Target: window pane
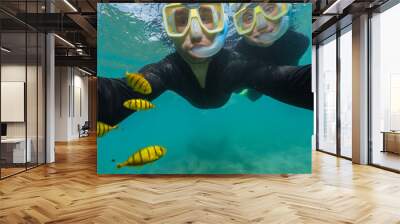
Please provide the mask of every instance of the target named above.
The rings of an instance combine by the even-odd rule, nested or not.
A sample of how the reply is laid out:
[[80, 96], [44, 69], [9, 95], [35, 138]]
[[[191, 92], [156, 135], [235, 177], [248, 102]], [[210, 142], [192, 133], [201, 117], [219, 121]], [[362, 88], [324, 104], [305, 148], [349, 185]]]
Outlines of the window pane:
[[30, 151], [29, 144], [26, 140], [25, 100], [26, 82], [26, 32], [4, 33], [1, 34], [1, 43], [2, 47], [8, 49], [7, 51], [1, 50], [1, 57], [1, 121], [3, 125], [4, 133], [2, 133], [1, 148], [1, 154], [2, 178], [25, 170], [26, 161], [30, 161]]
[[341, 71], [340, 76], [340, 110], [341, 132], [341, 155], [351, 158], [352, 156], [352, 33], [350, 29], [349, 31], [340, 36], [340, 67]]
[[372, 129], [372, 163], [387, 167], [394, 169], [400, 170], [400, 113], [399, 109], [400, 95], [400, 66], [398, 54], [400, 51], [400, 45], [397, 43], [400, 38], [400, 33], [392, 27], [397, 27], [400, 20], [400, 3], [392, 8], [380, 14], [376, 14], [372, 19], [372, 95], [371, 103]]
[[318, 145], [319, 149], [332, 153], [336, 153], [336, 42], [335, 37], [332, 37], [331, 40], [319, 46], [318, 53], [318, 115], [319, 115], [318, 120]]

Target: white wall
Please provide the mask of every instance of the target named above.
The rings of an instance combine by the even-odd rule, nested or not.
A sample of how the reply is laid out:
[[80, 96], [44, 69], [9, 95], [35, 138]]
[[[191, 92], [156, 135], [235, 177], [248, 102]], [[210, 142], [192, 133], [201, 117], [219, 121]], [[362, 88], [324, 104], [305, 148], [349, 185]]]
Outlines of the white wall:
[[56, 85], [55, 98], [55, 122], [56, 124], [55, 141], [68, 141], [79, 138], [78, 124], [83, 125], [88, 119], [88, 78], [76, 68], [68, 67], [56, 67], [56, 80], [55, 87]]
[[[26, 74], [26, 68], [28, 73], [27, 102], [27, 108], [28, 132], [28, 138], [30, 133], [36, 133], [36, 122], [37, 118], [36, 111], [37, 104], [36, 85], [36, 66], [29, 66], [25, 67], [25, 65], [13, 64], [5, 64], [1, 66], [1, 81], [11, 81], [26, 82], [25, 78]], [[7, 122], [8, 126], [7, 129], [7, 133], [9, 137], [25, 137], [25, 122]], [[2, 108], [2, 110], [7, 110], [7, 108]], [[32, 131], [30, 131], [30, 127], [32, 127]], [[43, 105], [39, 105], [40, 108]]]
[[68, 74], [68, 67], [56, 67], [55, 70], [55, 128], [55, 141], [68, 141], [68, 128], [69, 130], [68, 119], [69, 115], [68, 108], [69, 107], [68, 102], [69, 98], [68, 94], [68, 90], [70, 81], [70, 77]]
[[5, 64], [1, 66], [1, 75], [2, 81], [18, 81], [25, 82], [25, 64], [21, 65], [15, 64]]
[[[85, 75], [85, 77], [81, 76], [82, 72], [81, 74], [80, 72], [78, 76], [75, 72], [74, 78], [74, 84], [73, 82], [74, 88], [73, 96], [74, 102], [74, 108], [72, 108], [72, 128], [73, 126], [71, 134], [76, 138], [77, 136], [78, 138], [78, 130], [77, 128], [78, 124], [83, 125], [85, 121], [88, 121], [88, 79]], [[74, 71], [76, 72], [77, 70]]]
[[[32, 153], [32, 161], [36, 163], [36, 158], [39, 158], [39, 163], [44, 163], [44, 133], [45, 135], [44, 126], [45, 123], [44, 118], [44, 83], [42, 70], [41, 66], [34, 66], [28, 65], [26, 68], [25, 64], [18, 64], [14, 63], [12, 64], [3, 64], [1, 67], [1, 81], [10, 82], [22, 82], [26, 83], [26, 108], [25, 103], [21, 110], [24, 114], [26, 109], [27, 120], [20, 122], [7, 122], [7, 137], [12, 138], [24, 138], [25, 134], [29, 140], [30, 146]], [[10, 108], [1, 108], [1, 110], [10, 110]], [[36, 153], [40, 153], [38, 157]], [[27, 75], [27, 82], [25, 79]], [[3, 98], [8, 96], [2, 96]]]

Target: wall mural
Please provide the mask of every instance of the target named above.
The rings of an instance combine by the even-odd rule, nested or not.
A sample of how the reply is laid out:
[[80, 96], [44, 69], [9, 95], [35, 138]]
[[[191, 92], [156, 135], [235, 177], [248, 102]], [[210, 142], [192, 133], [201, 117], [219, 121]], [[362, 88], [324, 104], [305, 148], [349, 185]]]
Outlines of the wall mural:
[[98, 174], [248, 174], [311, 173], [311, 139], [313, 127], [313, 96], [311, 88], [311, 4], [263, 3], [172, 3], [168, 4], [154, 3], [98, 3], [98, 121], [97, 125], [98, 161]]

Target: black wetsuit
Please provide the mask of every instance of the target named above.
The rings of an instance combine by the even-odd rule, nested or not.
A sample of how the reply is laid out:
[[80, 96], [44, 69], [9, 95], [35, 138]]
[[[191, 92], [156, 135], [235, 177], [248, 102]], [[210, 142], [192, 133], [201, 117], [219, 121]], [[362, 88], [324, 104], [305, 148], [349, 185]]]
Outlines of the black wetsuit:
[[[234, 49], [236, 51], [248, 60], [260, 60], [266, 64], [273, 65], [286, 65], [297, 66], [300, 59], [306, 51], [310, 43], [309, 38], [302, 34], [289, 29], [283, 36], [272, 45], [268, 47], [263, 47], [255, 46], [248, 44], [246, 40], [243, 38], [238, 42]], [[262, 94], [252, 89], [249, 89], [247, 95], [249, 99], [254, 101], [261, 97]], [[310, 90], [311, 92], [311, 73], [310, 76]]]
[[234, 49], [236, 51], [244, 57], [247, 58], [257, 60], [261, 60], [265, 63], [273, 65], [291, 65], [295, 66], [298, 65], [300, 59], [306, 51], [309, 46], [310, 42], [308, 38], [302, 34], [291, 30], [288, 30], [283, 36], [272, 45], [267, 47], [262, 47], [250, 45], [245, 40], [244, 38], [240, 39]]
[[152, 93], [149, 95], [142, 95], [135, 92], [128, 86], [125, 79], [98, 78], [98, 120], [106, 123], [110, 125], [115, 125], [134, 112], [123, 107], [122, 105], [124, 101], [134, 98], [143, 98], [149, 100], [156, 98], [166, 90], [171, 90], [177, 93], [186, 99], [194, 106], [200, 108], [217, 108], [223, 106], [229, 99], [233, 91], [243, 88], [253, 88], [260, 92], [279, 100], [293, 105], [307, 108], [311, 106], [307, 96], [303, 95], [305, 89], [299, 89], [298, 87], [308, 86], [307, 81], [302, 79], [312, 73], [310, 65], [297, 67], [283, 66], [281, 67], [261, 65], [258, 61], [245, 60], [237, 53], [231, 50], [223, 49], [210, 60], [206, 78], [205, 89], [201, 87], [190, 67], [177, 52], [169, 55], [158, 63], [147, 65], [139, 70], [150, 83], [152, 87]]

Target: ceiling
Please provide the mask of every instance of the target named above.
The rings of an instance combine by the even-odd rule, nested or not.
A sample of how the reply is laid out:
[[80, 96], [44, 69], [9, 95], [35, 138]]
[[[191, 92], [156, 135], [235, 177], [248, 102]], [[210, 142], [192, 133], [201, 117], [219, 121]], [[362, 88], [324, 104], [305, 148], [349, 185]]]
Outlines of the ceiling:
[[[56, 65], [61, 65], [78, 66], [91, 72], [96, 74], [96, 49], [97, 25], [96, 10], [97, 0], [47, 0], [47, 5], [45, 0], [0, 0], [0, 18], [2, 33], [2, 46], [12, 50], [7, 56], [8, 60], [18, 61], [23, 59], [26, 54], [28, 59], [33, 57], [37, 50], [36, 46], [31, 39], [38, 33], [45, 32], [52, 32], [56, 33], [55, 43]], [[35, 33], [35, 35], [28, 34], [29, 32]], [[27, 29], [28, 35], [24, 34]], [[27, 41], [28, 45], [24, 42]]]
[[314, 44], [331, 35], [337, 31], [352, 23], [352, 18], [366, 12], [371, 11], [371, 12], [378, 8], [390, 0], [325, 0], [321, 1], [315, 1], [313, 4], [313, 30], [312, 28], [313, 42]]

